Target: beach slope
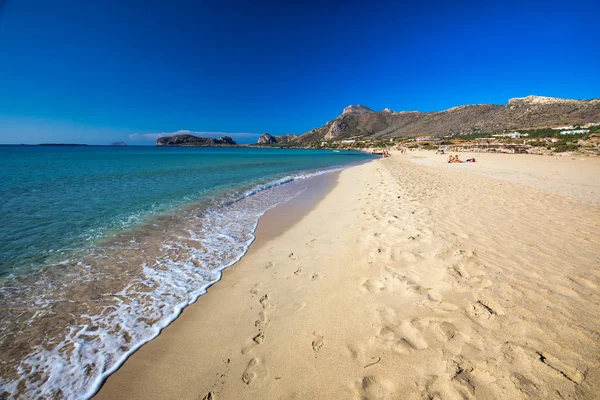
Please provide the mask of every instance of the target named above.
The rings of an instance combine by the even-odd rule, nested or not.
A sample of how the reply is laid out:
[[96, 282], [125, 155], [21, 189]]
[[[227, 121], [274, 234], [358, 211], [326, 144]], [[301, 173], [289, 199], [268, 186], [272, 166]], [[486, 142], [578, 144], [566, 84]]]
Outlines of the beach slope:
[[[477, 164], [446, 165], [444, 157], [428, 152], [416, 152], [383, 159], [342, 171], [334, 188], [308, 213], [279, 235], [261, 238], [260, 232], [278, 219], [271, 212], [260, 221], [256, 241], [242, 260], [224, 272], [223, 278], [159, 336], [132, 356], [105, 384], [96, 399], [304, 399], [308, 398], [337, 399], [478, 399], [564, 398], [593, 399], [600, 390], [600, 181], [599, 159], [550, 158], [519, 155], [476, 155]], [[551, 163], [558, 172], [551, 174], [540, 163]]]

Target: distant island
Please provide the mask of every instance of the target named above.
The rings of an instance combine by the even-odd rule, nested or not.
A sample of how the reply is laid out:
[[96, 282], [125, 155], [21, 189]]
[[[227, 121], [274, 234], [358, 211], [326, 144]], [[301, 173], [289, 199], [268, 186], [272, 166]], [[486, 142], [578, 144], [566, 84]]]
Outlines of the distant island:
[[231, 137], [227, 136], [223, 136], [218, 139], [212, 138], [207, 138], [199, 137], [187, 134], [181, 135], [167, 136], [159, 138], [156, 142], [156, 146], [223, 146], [227, 146], [238, 145]]
[[122, 141], [117, 141], [119, 142], [113, 142], [108, 145], [110, 146], [127, 146], [127, 144], [126, 143]]

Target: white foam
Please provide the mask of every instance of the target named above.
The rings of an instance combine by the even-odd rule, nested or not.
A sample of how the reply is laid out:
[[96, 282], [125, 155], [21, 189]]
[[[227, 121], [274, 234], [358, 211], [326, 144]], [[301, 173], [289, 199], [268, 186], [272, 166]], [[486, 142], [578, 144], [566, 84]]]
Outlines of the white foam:
[[[125, 360], [140, 347], [157, 336], [161, 330], [175, 320], [186, 306], [196, 301], [209, 287], [220, 279], [222, 270], [234, 264], [243, 256], [254, 239], [254, 233], [259, 219], [267, 210], [298, 195], [303, 188], [287, 186], [275, 191], [267, 190], [287, 183], [347, 168], [346, 166], [288, 176], [256, 187], [243, 193], [232, 201], [225, 201], [218, 207], [204, 211], [199, 215], [190, 215], [187, 228], [162, 244], [161, 257], [143, 265], [143, 275], [135, 279], [122, 291], [114, 294], [111, 305], [105, 307], [96, 315], [83, 315], [84, 323], [70, 326], [64, 338], [53, 347], [39, 346], [21, 362], [18, 368], [19, 378], [11, 381], [0, 379], [0, 391], [6, 391], [10, 397], [45, 398], [62, 396], [68, 399], [88, 398], [94, 395], [106, 378], [120, 367]], [[25, 381], [26, 393], [20, 393], [18, 387], [21, 381]], [[184, 259], [173, 259], [172, 254], [186, 254]]]

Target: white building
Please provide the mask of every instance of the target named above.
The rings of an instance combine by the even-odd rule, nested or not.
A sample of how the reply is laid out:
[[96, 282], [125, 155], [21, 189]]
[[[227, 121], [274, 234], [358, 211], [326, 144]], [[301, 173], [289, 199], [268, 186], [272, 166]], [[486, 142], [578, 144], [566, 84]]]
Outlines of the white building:
[[516, 132], [497, 134], [491, 136], [496, 137], [506, 137], [514, 139], [518, 139], [518, 138], [530, 136], [528, 135], [530, 134], [524, 133], [523, 134], [519, 132], [514, 131]]
[[560, 132], [561, 135], [568, 135], [583, 134], [588, 133], [591, 131], [588, 129], [578, 129], [576, 130], [565, 130]]

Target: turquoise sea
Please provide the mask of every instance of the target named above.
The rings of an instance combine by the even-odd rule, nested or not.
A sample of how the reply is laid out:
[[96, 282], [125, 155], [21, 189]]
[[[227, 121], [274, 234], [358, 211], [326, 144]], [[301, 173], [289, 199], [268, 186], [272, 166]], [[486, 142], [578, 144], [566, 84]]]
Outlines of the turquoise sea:
[[64, 146], [0, 146], [0, 359], [0, 398], [85, 398], [93, 395], [105, 378], [141, 345], [154, 337], [209, 286], [220, 278], [220, 270], [233, 264], [243, 255], [254, 238], [253, 233], [259, 218], [266, 210], [297, 195], [306, 188], [307, 178], [369, 160], [372, 156], [360, 152], [290, 149]]

